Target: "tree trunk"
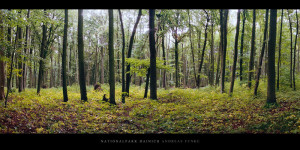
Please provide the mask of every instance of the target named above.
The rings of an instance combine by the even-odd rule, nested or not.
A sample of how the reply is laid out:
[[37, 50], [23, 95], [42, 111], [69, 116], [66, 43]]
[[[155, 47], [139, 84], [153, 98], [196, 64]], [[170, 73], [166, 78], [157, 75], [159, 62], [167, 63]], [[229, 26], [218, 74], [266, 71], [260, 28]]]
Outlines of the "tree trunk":
[[123, 23], [121, 10], [119, 9], [118, 9], [120, 20], [121, 29], [122, 33], [122, 63], [121, 61], [122, 65], [122, 103], [125, 103], [125, 98], [126, 94], [123, 92], [127, 92], [125, 90], [126, 86], [125, 88], [125, 36]]
[[293, 53], [292, 55], [293, 51], [293, 47], [292, 49], [293, 45], [292, 43], [293, 41], [292, 34], [293, 36], [292, 31], [292, 25], [290, 15], [288, 11], [289, 22], [290, 28], [290, 39], [291, 37], [290, 42], [290, 88], [292, 88], [293, 74], [292, 76], [293, 62]]
[[197, 81], [198, 81], [197, 85], [199, 89], [200, 85], [200, 76], [204, 60], [205, 48], [206, 48], [207, 38], [207, 31], [209, 19], [208, 13], [206, 17], [207, 19], [205, 27], [205, 36], [204, 43], [202, 51], [201, 59], [198, 71]]
[[80, 9], [78, 11], [78, 63], [79, 81], [81, 97], [81, 100], [87, 101], [86, 84], [85, 84], [86, 82], [84, 70], [84, 63], [85, 65], [84, 58], [84, 50], [83, 33], [83, 11], [84, 10]]
[[221, 9], [221, 18], [223, 19], [220, 19], [221, 23], [221, 40], [222, 42], [221, 46], [222, 44], [221, 55], [221, 93], [222, 93], [226, 92], [224, 91], [225, 87], [225, 74], [226, 58], [227, 41], [227, 22], [228, 14], [228, 10], [224, 10], [226, 12], [222, 13], [223, 9], [222, 11]]
[[296, 47], [297, 43], [298, 31], [298, 19], [297, 8], [296, 11], [296, 20], [297, 18], [296, 27], [296, 34], [294, 46], [294, 54], [293, 69], [293, 89], [295, 92], [296, 88], [295, 79], [295, 75], [296, 61]]
[[62, 59], [62, 78], [63, 92], [64, 102], [67, 102], [68, 100], [67, 87], [67, 83], [66, 66], [67, 64], [66, 63], [67, 55], [66, 57], [67, 51], [67, 46], [68, 24], [68, 9], [65, 9], [65, 13], [64, 28], [63, 44]]
[[[4, 59], [0, 59], [0, 100], [4, 100], [5, 96], [4, 92], [5, 82], [5, 64], [3, 60]], [[4, 18], [2, 12], [2, 10], [0, 10], [0, 40], [3, 41], [4, 41], [4, 35], [3, 22]], [[5, 57], [4, 52], [4, 46], [1, 45], [0, 48], [0, 58], [4, 58]]]
[[[40, 54], [41, 60], [39, 62], [40, 65], [39, 66], [38, 82], [37, 90], [37, 94], [40, 94], [40, 89], [41, 87], [44, 74], [45, 62], [44, 62], [46, 50], [45, 47], [46, 49], [46, 37], [47, 39], [46, 35], [47, 33], [46, 22], [43, 22], [43, 34], [42, 32], [43, 36], [42, 38], [41, 49]], [[46, 18], [46, 9], [44, 9], [44, 14]]]
[[239, 61], [240, 65], [240, 81], [242, 81], [243, 77], [243, 54], [244, 38], [244, 31], [246, 30], [244, 30], [246, 18], [246, 10], [243, 10], [243, 23], [242, 27], [241, 40], [240, 55]]
[[155, 18], [155, 11], [154, 9], [150, 9], [149, 12], [149, 38], [150, 56], [150, 91], [150, 99], [152, 99], [156, 100], [157, 98], [157, 87], [156, 70], [156, 57], [155, 40], [155, 26], [154, 28], [155, 22], [154, 24]]
[[263, 44], [261, 54], [259, 58], [259, 63], [257, 69], [256, 81], [254, 91], [254, 95], [257, 95], [257, 93], [259, 82], [260, 77], [261, 73], [261, 68], [264, 55], [265, 47], [267, 44], [267, 39], [268, 23], [268, 19], [269, 9], [266, 10], [265, 19], [266, 17], [265, 23], [264, 36], [263, 40]]
[[232, 69], [231, 83], [230, 88], [229, 95], [231, 96], [233, 92], [235, 78], [236, 66], [237, 61], [238, 49], [237, 50], [238, 46], [239, 31], [240, 23], [240, 8], [237, 13], [237, 19], [236, 34], [235, 38], [234, 53], [234, 57]]
[[267, 103], [276, 103], [275, 83], [275, 54], [276, 36], [277, 17], [277, 9], [271, 9], [270, 14], [270, 26], [269, 39], [270, 37], [268, 48], [268, 79], [267, 96]]
[[220, 60], [222, 47], [221, 42], [223, 40], [220, 40], [218, 51], [217, 62], [217, 66], [216, 70], [217, 68], [216, 73], [216, 81], [215, 85], [219, 85], [220, 72], [219, 74], [220, 70]]
[[214, 30], [213, 31], [214, 26], [212, 25], [214, 25], [213, 18], [212, 19], [213, 15], [211, 15], [211, 48], [210, 59], [211, 57], [210, 65], [210, 69], [209, 73], [210, 71], [210, 77], [209, 75], [210, 81], [209, 79], [209, 83], [212, 87], [214, 84], [214, 40], [213, 36]]
[[109, 17], [109, 49], [109, 76], [110, 94], [110, 103], [116, 105], [115, 98], [115, 81], [114, 64], [114, 44], [113, 46], [114, 41], [112, 40], [114, 40], [113, 36], [114, 34], [113, 17], [113, 9], [109, 9], [108, 11]]
[[[17, 58], [19, 72], [17, 73], [19, 74], [18, 79], [18, 92], [22, 92], [23, 90], [23, 65], [22, 60], [23, 60], [21, 56], [22, 54], [22, 52], [20, 52], [18, 56], [18, 60]], [[23, 34], [22, 29], [19, 25], [17, 28], [18, 40], [18, 49], [22, 49], [23, 45], [23, 41], [22, 38]], [[21, 14], [21, 11], [17, 12], [20, 14], [20, 17], [22, 17]]]
[[253, 9], [253, 18], [252, 31], [251, 46], [250, 59], [249, 63], [248, 82], [248, 87], [251, 88], [252, 79], [254, 67], [254, 61], [255, 45], [255, 37], [256, 21], [256, 11], [257, 10]]
[[147, 98], [148, 88], [149, 84], [150, 72], [150, 67], [147, 69], [146, 82], [144, 96], [144, 98]]
[[[195, 62], [194, 51], [192, 39], [192, 28], [190, 22], [190, 18], [189, 9], [186, 11], [188, 11], [188, 15], [189, 27], [189, 36], [191, 48], [192, 59], [193, 67], [194, 75], [193, 73], [194, 77], [194, 80], [197, 81], [196, 71]], [[196, 84], [196, 82], [193, 83]]]
[[283, 17], [283, 10], [282, 8], [281, 19], [280, 33], [279, 46], [278, 55], [277, 70], [277, 90], [279, 90], [280, 77], [280, 73], [281, 59], [281, 46], [282, 42], [281, 44], [282, 38], [282, 31]]
[[[136, 32], [137, 26], [140, 20], [142, 13], [140, 8], [139, 11], [137, 19], [135, 24], [131, 35], [128, 49], [128, 53], [127, 58], [131, 58], [132, 49], [133, 45], [134, 37]], [[127, 96], [129, 96], [129, 92], [131, 77], [130, 73], [126, 73], [126, 88]], [[130, 64], [128, 64], [127, 67], [126, 72], [130, 72]]]

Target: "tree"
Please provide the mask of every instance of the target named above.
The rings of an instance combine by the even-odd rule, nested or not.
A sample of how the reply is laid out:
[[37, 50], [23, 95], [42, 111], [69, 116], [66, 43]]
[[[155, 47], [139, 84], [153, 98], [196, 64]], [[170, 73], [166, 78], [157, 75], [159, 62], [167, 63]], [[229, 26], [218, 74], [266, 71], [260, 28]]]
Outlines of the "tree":
[[263, 44], [260, 57], [259, 58], [259, 63], [257, 67], [256, 80], [255, 86], [254, 89], [254, 95], [257, 95], [257, 93], [259, 82], [260, 77], [261, 73], [261, 68], [264, 55], [265, 49], [267, 43], [267, 39], [268, 23], [268, 19], [269, 9], [266, 10], [265, 19], [266, 17], [265, 23], [264, 36], [263, 40]]
[[[46, 42], [47, 38], [46, 33], [47, 35], [46, 31], [47, 33], [46, 21], [43, 22], [43, 26], [42, 29], [43, 27], [42, 40], [41, 47], [40, 56], [41, 58], [39, 62], [40, 66], [39, 67], [38, 82], [37, 87], [37, 94], [40, 94], [40, 89], [42, 84], [42, 80], [44, 75], [45, 63], [44, 59], [46, 58]], [[44, 9], [44, 14], [46, 18], [46, 9]]]
[[86, 84], [85, 74], [84, 63], [85, 65], [84, 58], [84, 50], [83, 33], [83, 11], [84, 10], [80, 9], [78, 11], [78, 63], [79, 81], [81, 97], [81, 100], [87, 101]]
[[294, 46], [294, 54], [293, 69], [293, 90], [296, 90], [295, 78], [295, 74], [296, 62], [296, 47], [297, 43], [298, 31], [298, 25], [299, 27], [298, 23], [298, 19], [297, 8], [296, 10], [296, 34]]
[[202, 68], [204, 60], [205, 49], [206, 47], [207, 40], [207, 36], [208, 30], [207, 32], [208, 25], [210, 18], [209, 20], [209, 16], [207, 12], [207, 11], [204, 10], [206, 14], [206, 19], [207, 19], [205, 27], [205, 36], [204, 43], [201, 55], [201, 58], [199, 67], [198, 74], [197, 79], [198, 77], [197, 82], [197, 86], [200, 87], [200, 75]]
[[240, 8], [237, 13], [237, 19], [236, 34], [235, 38], [234, 53], [234, 57], [232, 71], [231, 82], [229, 94], [232, 95], [234, 85], [235, 77], [236, 67], [238, 51], [237, 47], [238, 47], [239, 30], [240, 22]]
[[4, 100], [5, 96], [4, 92], [5, 82], [5, 69], [4, 56], [5, 58], [4, 51], [4, 43], [1, 42], [4, 41], [4, 35], [3, 20], [4, 16], [3, 18], [2, 10], [0, 10], [0, 39], [1, 43], [0, 48], [0, 100]]
[[150, 99], [152, 99], [156, 100], [157, 98], [157, 87], [156, 70], [156, 57], [155, 40], [155, 29], [154, 25], [155, 15], [155, 11], [154, 9], [150, 9], [149, 12], [149, 37], [150, 55]]
[[111, 9], [108, 10], [109, 18], [109, 46], [108, 44], [109, 52], [109, 76], [110, 94], [110, 103], [116, 105], [115, 98], [115, 81], [114, 64], [114, 50], [113, 43], [114, 45], [113, 39], [114, 41], [113, 34], [114, 36], [113, 19], [113, 10]]
[[257, 10], [253, 9], [253, 17], [252, 30], [251, 45], [250, 59], [249, 63], [248, 76], [248, 87], [251, 88], [252, 79], [254, 67], [254, 61], [255, 45], [255, 38], [256, 22], [256, 11]]
[[[18, 75], [19, 73], [18, 80], [18, 92], [22, 92], [23, 90], [23, 75], [22, 77], [23, 73], [24, 69], [23, 70], [22, 55], [22, 50], [21, 50], [23, 46], [23, 31], [21, 25], [18, 25], [17, 30], [18, 47], [18, 52], [20, 49], [20, 53], [18, 55], [18, 60], [17, 58], [18, 64], [18, 68], [19, 70]], [[22, 11], [21, 9], [19, 12], [18, 10], [18, 12], [20, 16], [18, 17], [22, 18], [21, 10]]]
[[[139, 11], [136, 22], [133, 28], [132, 34], [131, 35], [128, 49], [127, 58], [131, 58], [132, 49], [134, 40], [134, 37], [136, 32], [137, 26], [141, 17], [142, 13], [140, 8]], [[127, 66], [126, 73], [127, 71], [126, 76], [126, 91], [128, 96], [129, 96], [129, 92], [131, 77], [130, 73], [127, 72], [130, 72], [130, 64], [128, 64]]]
[[220, 28], [221, 34], [221, 93], [224, 93], [225, 83], [225, 74], [226, 58], [227, 41], [227, 25], [228, 11], [227, 9], [223, 10], [221, 8], [220, 13], [220, 20], [221, 24]]
[[270, 27], [269, 38], [270, 38], [268, 46], [268, 79], [267, 96], [267, 103], [276, 103], [275, 83], [275, 54], [276, 36], [277, 17], [277, 9], [271, 9], [270, 14]]
[[68, 27], [68, 9], [65, 9], [65, 13], [64, 28], [63, 46], [62, 59], [62, 78], [63, 92], [64, 102], [67, 102], [68, 101], [67, 86], [67, 82], [66, 69], [67, 49], [67, 43]]
[[293, 68], [293, 43], [292, 45], [293, 41], [293, 37], [292, 28], [291, 16], [288, 10], [287, 9], [288, 13], [289, 22], [290, 30], [290, 39], [291, 37], [290, 42], [291, 40], [290, 45], [290, 79], [289, 77], [290, 81], [290, 88], [294, 87], [293, 86], [292, 81], [293, 83], [293, 70], [292, 72]]
[[123, 92], [127, 92], [125, 90], [126, 87], [125, 86], [125, 36], [123, 23], [121, 10], [119, 9], [118, 9], [120, 21], [122, 36], [122, 103], [125, 103], [125, 98], [126, 94]]
[[[191, 19], [190, 15], [189, 11], [190, 13], [189, 8], [187, 11], [188, 15], [189, 29], [189, 36], [191, 48], [192, 60], [192, 64], [194, 75], [193, 73], [194, 77], [194, 80], [197, 81], [196, 71], [195, 62], [194, 51], [192, 39], [192, 28], [190, 22], [190, 17]], [[194, 82], [195, 84], [197, 83], [195, 82]]]
[[246, 17], [246, 10], [243, 10], [243, 20], [242, 27], [241, 40], [240, 55], [239, 59], [240, 61], [239, 60], [240, 66], [240, 81], [242, 81], [243, 77], [242, 79], [243, 73], [243, 54], [244, 38], [245, 25]]
[[281, 19], [280, 32], [279, 43], [278, 56], [277, 71], [277, 90], [279, 90], [279, 86], [280, 80], [279, 81], [280, 77], [280, 69], [279, 71], [280, 67], [281, 63], [280, 64], [281, 60], [281, 51], [282, 37], [282, 32], [283, 18], [283, 8], [281, 14]]

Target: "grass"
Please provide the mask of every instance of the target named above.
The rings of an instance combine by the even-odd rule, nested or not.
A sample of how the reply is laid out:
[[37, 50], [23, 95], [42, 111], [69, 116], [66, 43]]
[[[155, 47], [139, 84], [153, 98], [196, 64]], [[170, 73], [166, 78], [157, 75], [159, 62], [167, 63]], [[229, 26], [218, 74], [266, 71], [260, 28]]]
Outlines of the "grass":
[[[74, 86], [68, 87], [68, 91], [69, 101], [65, 103], [62, 96], [62, 88], [56, 88], [42, 89], [40, 96], [36, 95], [36, 89], [26, 89], [26, 91], [21, 93], [16, 92], [11, 94], [9, 99], [7, 108], [4, 108], [2, 101], [0, 108], [0, 133], [40, 133], [45, 134], [68, 133], [131, 133], [136, 134], [153, 133], [157, 134], [166, 133], [188, 133], [186, 134], [203, 133], [215, 134], [224, 133], [249, 133], [253, 134], [260, 133], [285, 134], [300, 134], [300, 96], [299, 91], [285, 90], [276, 92], [278, 106], [272, 107], [265, 107], [266, 95], [266, 85], [262, 81], [259, 90], [259, 95], [254, 97], [251, 90], [247, 89], [245, 85], [240, 85], [237, 81], [232, 98], [226, 93], [220, 95], [219, 88], [209, 86], [201, 89], [186, 89], [174, 88], [166, 90], [164, 89], [158, 89], [158, 100], [143, 99], [144, 88], [132, 85], [130, 91], [131, 95], [127, 98], [125, 104], [121, 103], [121, 85], [116, 85], [116, 106], [112, 106], [101, 100], [104, 94], [109, 95], [109, 85], [102, 85], [103, 91], [99, 92], [94, 91], [92, 86], [87, 87], [88, 102], [84, 102], [80, 100], [80, 90], [78, 86]], [[229, 88], [229, 83], [225, 86]]]

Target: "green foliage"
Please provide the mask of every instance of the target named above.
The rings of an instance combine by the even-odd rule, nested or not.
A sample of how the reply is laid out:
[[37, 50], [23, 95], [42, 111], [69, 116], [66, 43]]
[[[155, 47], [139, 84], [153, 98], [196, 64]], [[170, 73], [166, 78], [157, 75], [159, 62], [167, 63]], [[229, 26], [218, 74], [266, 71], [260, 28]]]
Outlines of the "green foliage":
[[[150, 59], [144, 59], [130, 58], [126, 58], [125, 61], [128, 65], [129, 63], [131, 67], [130, 72], [131, 74], [136, 73], [137, 73], [137, 75], [142, 77], [146, 76], [148, 68], [150, 67]], [[169, 65], [164, 65], [164, 61], [162, 60], [157, 59], [156, 62], [156, 68], [159, 69], [165, 69], [170, 72], [174, 72], [174, 68]]]
[[[196, 89], [182, 89], [174, 88], [166, 90], [161, 88], [158, 91], [159, 100], [143, 99], [144, 90], [138, 86], [132, 85], [132, 89], [136, 93], [127, 99], [125, 104], [121, 103], [121, 85], [116, 85], [116, 106], [112, 106], [102, 100], [103, 95], [108, 93], [110, 87], [106, 84], [102, 84], [103, 91], [94, 91], [92, 86], [87, 87], [89, 102], [82, 102], [80, 99], [79, 89], [78, 85], [68, 87], [69, 102], [63, 102], [62, 92], [62, 88], [52, 88], [42, 90], [40, 96], [36, 95], [36, 89], [26, 89], [26, 92], [18, 93], [11, 93], [7, 108], [5, 108], [1, 104], [0, 115], [0, 133], [35, 133], [40, 134], [73, 133], [292, 133], [299, 134], [300, 130], [300, 112], [299, 101], [300, 95], [298, 91], [281, 92], [277, 92], [277, 97], [278, 107], [273, 107], [265, 108], [265, 103], [266, 95], [262, 94], [258, 97], [254, 97], [251, 91], [246, 88], [246, 85], [237, 83], [232, 97], [225, 93], [220, 95], [219, 87], [208, 86], [204, 88]], [[263, 82], [259, 88], [259, 93], [265, 93], [266, 82]], [[225, 86], [229, 86], [228, 82]]]

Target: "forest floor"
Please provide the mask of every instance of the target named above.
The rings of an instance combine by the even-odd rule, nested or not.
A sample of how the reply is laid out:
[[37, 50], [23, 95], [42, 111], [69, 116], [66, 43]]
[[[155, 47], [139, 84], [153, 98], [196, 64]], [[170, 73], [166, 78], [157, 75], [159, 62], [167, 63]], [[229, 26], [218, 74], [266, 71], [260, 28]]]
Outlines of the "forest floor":
[[40, 96], [36, 94], [36, 89], [31, 89], [27, 88], [25, 92], [15, 92], [10, 95], [7, 108], [4, 108], [3, 102], [1, 102], [0, 113], [0, 133], [40, 133], [44, 134], [61, 133], [136, 133], [144, 134], [145, 133], [211, 133], [264, 133], [281, 134], [300, 133], [300, 92], [289, 89], [283, 90], [276, 92], [278, 106], [272, 106], [266, 107], [265, 103], [266, 99], [266, 85], [262, 82], [259, 89], [259, 97], [254, 97], [251, 91], [244, 85], [235, 84], [234, 94], [230, 98], [227, 93], [221, 95], [218, 88], [208, 86], [200, 89], [182, 89], [178, 88], [162, 89], [158, 88], [158, 100], [143, 99], [144, 88], [132, 85], [130, 91], [130, 97], [126, 98], [126, 104], [121, 103], [120, 97], [121, 93], [121, 85], [116, 85], [116, 106], [110, 106], [108, 102], [103, 102], [102, 98], [104, 94], [108, 95], [109, 87], [107, 84], [102, 85], [103, 91], [100, 92], [94, 91], [92, 86], [87, 87], [88, 102], [82, 102], [80, 99], [80, 91], [79, 86], [74, 86], [68, 87], [69, 102], [63, 102], [62, 88], [54, 88], [42, 89]]

